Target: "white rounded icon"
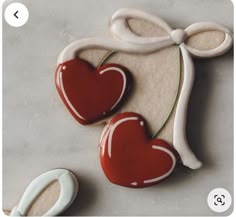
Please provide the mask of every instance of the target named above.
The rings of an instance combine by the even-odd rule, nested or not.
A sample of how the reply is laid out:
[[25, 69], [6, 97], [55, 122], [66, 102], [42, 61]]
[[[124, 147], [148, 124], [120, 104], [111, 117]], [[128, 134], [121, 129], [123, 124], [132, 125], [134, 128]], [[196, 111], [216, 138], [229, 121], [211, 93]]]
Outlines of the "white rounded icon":
[[217, 188], [213, 190], [209, 193], [207, 200], [208, 204], [208, 205], [211, 209], [212, 210], [219, 213], [227, 211], [230, 207], [232, 202], [232, 199], [230, 194], [226, 189], [222, 188]]
[[15, 3], [9, 4], [5, 10], [4, 16], [7, 23], [12, 26], [15, 27], [19, 27], [24, 25], [27, 21], [29, 17], [29, 13], [27, 8], [24, 4], [15, 2], [17, 3]]

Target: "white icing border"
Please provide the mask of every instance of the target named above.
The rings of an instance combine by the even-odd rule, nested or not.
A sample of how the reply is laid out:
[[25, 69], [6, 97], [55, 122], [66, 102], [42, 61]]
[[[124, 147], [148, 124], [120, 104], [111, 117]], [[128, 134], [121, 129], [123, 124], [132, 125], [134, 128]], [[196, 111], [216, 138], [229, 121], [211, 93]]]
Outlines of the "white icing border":
[[100, 38], [96, 37], [98, 38], [92, 38], [82, 39], [74, 42], [69, 45], [65, 48], [64, 49], [59, 56], [57, 61], [57, 65], [73, 59], [76, 58], [78, 52], [81, 51], [92, 48], [98, 48], [103, 49], [101, 48], [112, 50], [122, 51], [128, 53], [140, 53], [138, 54], [150, 53], [156, 51], [160, 49], [174, 44], [175, 43], [171, 40], [165, 40], [159, 43], [156, 43], [152, 42], [148, 44], [133, 44], [129, 42], [121, 41], [109, 38]]
[[31, 182], [25, 191], [17, 207], [14, 207], [9, 216], [24, 216], [27, 214], [28, 210], [35, 200], [46, 187], [54, 181], [58, 181], [60, 184], [60, 194], [58, 199], [56, 202], [43, 216], [57, 216], [68, 208], [72, 203], [76, 197], [78, 192], [79, 185], [77, 179], [72, 172], [65, 169], [55, 169], [44, 173]]
[[[212, 57], [221, 55], [227, 51], [233, 45], [233, 34], [226, 28], [218, 24], [209, 22], [202, 22], [196, 23], [183, 30], [172, 30], [170, 26], [164, 21], [162, 19], [139, 10], [134, 9], [124, 8], [115, 12], [110, 21], [110, 29], [112, 34], [115, 39], [105, 38], [92, 38], [79, 40], [70, 44], [61, 53], [58, 58], [58, 64], [76, 58], [76, 54], [84, 49], [95, 48], [102, 48], [130, 53], [136, 53], [140, 54], [151, 53], [174, 44], [180, 45], [182, 53], [184, 68], [184, 79], [177, 105], [176, 115], [174, 123], [174, 133], [173, 144], [180, 156], [184, 164], [189, 168], [196, 169], [200, 167], [201, 163], [192, 152], [186, 140], [185, 130], [187, 109], [190, 94], [194, 78], [194, 68], [190, 54], [199, 57]], [[183, 43], [185, 40], [195, 34], [211, 30], [220, 31], [225, 33], [225, 39], [219, 47], [208, 50], [199, 50]], [[127, 19], [134, 18], [142, 19], [157, 25], [164, 29], [168, 34], [168, 36], [160, 37], [143, 37], [136, 34], [132, 31], [127, 23]]]
[[194, 80], [195, 72], [194, 67], [191, 56], [190, 55], [185, 48], [183, 43], [182, 45], [181, 43], [180, 47], [184, 65], [184, 71], [183, 69], [184, 74], [184, 78], [182, 86], [177, 105], [176, 110], [175, 118], [174, 121], [173, 140], [173, 144], [179, 155], [184, 165], [188, 166], [189, 168], [194, 169], [200, 168], [202, 164], [196, 157], [191, 150], [188, 144], [186, 137], [186, 117], [188, 105], [189, 100]]

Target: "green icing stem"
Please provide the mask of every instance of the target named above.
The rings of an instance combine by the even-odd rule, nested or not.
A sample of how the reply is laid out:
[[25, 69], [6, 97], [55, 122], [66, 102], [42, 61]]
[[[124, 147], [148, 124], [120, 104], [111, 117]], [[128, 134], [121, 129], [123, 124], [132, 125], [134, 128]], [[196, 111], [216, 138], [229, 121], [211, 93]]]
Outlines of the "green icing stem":
[[[177, 91], [174, 102], [168, 115], [166, 119], [160, 128], [152, 137], [152, 138], [156, 138], [163, 129], [167, 123], [171, 116], [171, 114], [172, 114], [176, 104], [178, 97], [180, 89], [181, 79], [181, 57], [180, 52], [181, 54], [180, 48], [178, 45], [178, 49], [179, 65], [179, 79], [178, 84]], [[101, 66], [107, 61], [116, 53], [118, 52], [116, 51], [109, 51], [100, 62], [97, 67], [98, 69]]]
[[152, 137], [152, 138], [156, 138], [158, 135], [162, 130], [165, 126], [170, 118], [171, 114], [172, 114], [176, 104], [178, 97], [180, 89], [181, 79], [181, 57], [180, 52], [181, 54], [180, 48], [178, 45], [178, 49], [179, 63], [179, 78], [178, 87], [174, 102], [171, 109], [169, 114], [168, 114], [167, 118], [164, 122], [160, 128]]
[[107, 60], [108, 62], [108, 59], [112, 57], [117, 51], [109, 51], [103, 58], [99, 63], [97, 67], [98, 68], [103, 65]]

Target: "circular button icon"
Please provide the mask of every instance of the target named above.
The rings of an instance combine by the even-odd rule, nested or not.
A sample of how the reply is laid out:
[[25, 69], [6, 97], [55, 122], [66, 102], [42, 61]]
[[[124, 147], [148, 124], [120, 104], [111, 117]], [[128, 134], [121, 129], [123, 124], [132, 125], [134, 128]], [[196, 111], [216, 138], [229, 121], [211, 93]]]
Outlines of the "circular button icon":
[[29, 17], [29, 13], [27, 8], [24, 4], [20, 3], [13, 3], [9, 5], [8, 5], [6, 9], [5, 10], [4, 16], [7, 23], [12, 26], [15, 27], [19, 27], [24, 25], [27, 21]]
[[209, 193], [209, 194], [207, 199], [208, 205], [211, 209], [212, 210], [219, 213], [227, 211], [231, 205], [232, 201], [231, 195], [230, 194], [226, 189], [222, 188], [217, 188], [213, 190]]

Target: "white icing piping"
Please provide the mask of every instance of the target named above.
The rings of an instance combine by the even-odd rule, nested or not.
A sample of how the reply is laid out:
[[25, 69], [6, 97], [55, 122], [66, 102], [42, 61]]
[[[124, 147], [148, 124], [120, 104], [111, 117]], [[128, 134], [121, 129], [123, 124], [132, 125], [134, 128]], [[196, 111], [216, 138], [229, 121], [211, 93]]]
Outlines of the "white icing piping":
[[119, 68], [115, 67], [110, 67], [105, 69], [101, 71], [100, 70], [100, 74], [102, 74], [108, 71], [113, 70], [118, 72], [122, 75], [123, 81], [123, 85], [120, 97], [118, 99], [111, 108], [110, 110], [114, 109], [115, 106], [119, 103], [123, 96], [125, 91], [127, 80], [126, 82], [126, 77], [124, 71]]
[[[130, 31], [126, 21], [125, 19], [119, 20], [117, 19], [112, 21], [112, 25], [110, 29], [110, 30], [114, 37], [120, 40], [124, 40], [128, 42], [133, 43], [140, 45], [146, 45], [148, 40], [148, 43], [153, 44], [159, 44], [165, 41], [168, 41], [173, 42], [170, 35], [159, 37], [141, 37], [134, 34]], [[122, 32], [122, 35], [119, 33]]]
[[73, 59], [77, 57], [76, 56], [77, 52], [88, 49], [93, 48], [97, 48], [104, 49], [121, 51], [123, 52], [137, 54], [135, 53], [143, 54], [147, 53], [151, 53], [165, 47], [167, 47], [174, 44], [173, 40], [172, 39], [166, 40], [161, 43], [149, 43], [141, 45], [142, 44], [133, 44], [129, 42], [126, 42], [109, 38], [100, 38], [96, 37], [98, 38], [92, 38], [82, 39], [74, 42], [69, 45], [65, 48], [64, 49], [59, 56], [57, 61], [57, 65]]
[[59, 72], [59, 81], [62, 92], [63, 95], [68, 105], [77, 117], [83, 120], [86, 120], [83, 116], [79, 114], [77, 110], [75, 109], [73, 105], [70, 101], [66, 94], [65, 89], [64, 91], [63, 78], [62, 80], [63, 73], [61, 72]]
[[120, 9], [114, 13], [111, 19], [111, 22], [110, 22], [113, 26], [113, 23], [117, 20], [122, 20], [132, 18], [140, 19], [144, 19], [154, 24], [158, 24], [158, 26], [159, 26], [167, 32], [170, 33], [172, 32], [172, 29], [165, 21], [158, 17], [140, 10], [127, 8], [123, 8], [121, 9]]
[[186, 28], [185, 31], [187, 33], [187, 37], [189, 37], [193, 35], [201, 32], [210, 31], [219, 31], [223, 33], [227, 33], [231, 35], [232, 38], [233, 36], [233, 35], [230, 30], [223, 26], [216, 23], [210, 22], [199, 22], [191, 25]]
[[[197, 160], [197, 159], [188, 146], [185, 135], [185, 126], [186, 122], [187, 106], [192, 85], [194, 78], [194, 69], [191, 58], [188, 52], [197, 57], [211, 57], [220, 55], [224, 53], [232, 46], [233, 40], [233, 35], [228, 29], [216, 23], [204, 22], [195, 23], [184, 30], [172, 30], [168, 24], [160, 18], [138, 10], [125, 8], [117, 11], [112, 17], [110, 24], [110, 29], [115, 39], [105, 38], [92, 38], [79, 40], [70, 44], [61, 53], [58, 58], [58, 64], [59, 64], [77, 57], [76, 56], [77, 52], [91, 48], [97, 48], [120, 51], [127, 53], [133, 53], [140, 54], [151, 53], [174, 44], [181, 45], [181, 49], [184, 61], [184, 79], [182, 88], [177, 106], [176, 115], [174, 125], [174, 147], [180, 152], [180, 156], [185, 165], [194, 169], [201, 167], [201, 162]], [[215, 31], [213, 30], [225, 33], [225, 39], [223, 43], [216, 48], [208, 50], [200, 50], [184, 44], [185, 40], [195, 34], [207, 31]], [[131, 18], [142, 19], [159, 26], [167, 32], [169, 36], [159, 37], [143, 37], [136, 34], [132, 31], [127, 23], [127, 19]]]
[[156, 182], [161, 180], [167, 177], [171, 174], [175, 167], [176, 163], [176, 158], [174, 154], [169, 150], [163, 147], [158, 146], [154, 145], [153, 144], [152, 148], [158, 150], [160, 150], [168, 154], [171, 158], [173, 162], [172, 166], [169, 171], [161, 176], [159, 176], [159, 177], [147, 180], [144, 180], [144, 182], [145, 184], [150, 183]]
[[105, 153], [106, 146], [105, 143], [106, 145], [106, 140], [108, 136], [109, 132], [108, 127], [109, 129], [109, 124], [107, 124], [104, 129], [101, 135], [100, 140], [100, 148], [102, 149], [101, 152], [103, 157]]
[[209, 57], [213, 57], [218, 56], [223, 54], [230, 49], [233, 43], [233, 34], [225, 27], [221, 25], [215, 23], [209, 22], [200, 22], [191, 25], [185, 29], [186, 34], [187, 38], [191, 37], [193, 35], [198, 34], [202, 32], [209, 31], [218, 31], [224, 33], [225, 33], [225, 38], [222, 44], [221, 44], [217, 47], [213, 49], [205, 50], [201, 50], [188, 46], [190, 45], [185, 44], [185, 48], [194, 56], [199, 57], [205, 57], [203, 58]]
[[115, 130], [118, 126], [124, 122], [132, 120], [138, 120], [138, 118], [136, 117], [127, 117], [129, 118], [124, 118], [116, 122], [111, 128], [109, 132], [108, 143], [108, 155], [110, 159], [112, 155], [111, 151], [112, 153], [112, 137]]
[[199, 50], [195, 48], [189, 46], [185, 44], [185, 47], [193, 56], [206, 58], [207, 57], [213, 57], [218, 56], [223, 54], [228, 50], [229, 50], [233, 42], [233, 39], [229, 33], [225, 33], [225, 38], [221, 45], [215, 48], [208, 50]]
[[195, 169], [200, 168], [202, 164], [201, 163], [196, 157], [191, 150], [188, 144], [186, 137], [186, 117], [188, 105], [189, 100], [194, 80], [194, 67], [191, 56], [190, 55], [187, 51], [184, 46], [184, 44], [181, 44], [180, 47], [183, 59], [184, 67], [183, 71], [184, 73], [184, 78], [176, 109], [176, 113], [174, 121], [173, 144], [173, 145], [179, 154], [183, 164], [191, 168], [191, 169]]
[[58, 181], [60, 184], [60, 194], [58, 199], [56, 202], [43, 216], [54, 216], [58, 215], [68, 208], [74, 200], [78, 192], [78, 182], [75, 176], [69, 171], [65, 169], [56, 169], [47, 172], [41, 175], [31, 182], [24, 193], [17, 207], [14, 208], [10, 214], [10, 216], [24, 216], [26, 215], [28, 210], [31, 206], [35, 200], [46, 187], [54, 181]]

